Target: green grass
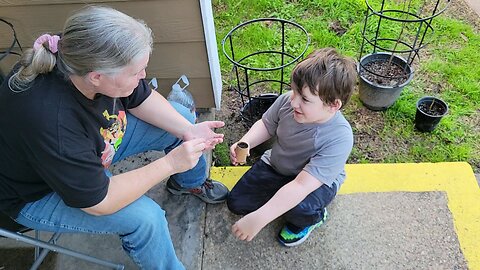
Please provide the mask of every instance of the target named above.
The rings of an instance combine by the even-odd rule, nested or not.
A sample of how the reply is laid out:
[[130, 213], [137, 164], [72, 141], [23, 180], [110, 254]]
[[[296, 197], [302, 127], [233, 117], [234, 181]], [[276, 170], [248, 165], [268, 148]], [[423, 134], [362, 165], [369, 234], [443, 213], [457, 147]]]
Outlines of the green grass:
[[215, 150], [213, 153], [213, 160], [215, 161], [215, 165], [218, 166], [228, 166], [230, 163], [229, 151], [229, 147], [225, 142], [221, 142], [223, 143], [216, 145]]
[[[458, 15], [451, 15], [448, 11], [433, 20], [434, 35], [428, 37], [430, 42], [423, 52], [416, 68], [414, 80], [405, 87], [400, 97], [393, 106], [384, 112], [372, 113], [377, 122], [356, 127], [352, 122], [355, 135], [368, 134], [376, 138], [376, 143], [369, 145], [355, 145], [349, 162], [365, 163], [376, 162], [418, 162], [467, 161], [473, 166], [476, 172], [480, 172], [480, 148], [477, 144], [480, 139], [480, 56], [478, 51], [480, 47], [480, 34], [469, 25], [457, 19]], [[307, 53], [317, 48], [334, 47], [343, 53], [354, 58], [358, 57], [361, 44], [361, 34], [366, 5], [364, 0], [293, 0], [289, 1], [271, 0], [213, 0], [214, 16], [219, 49], [221, 69], [224, 76], [224, 87], [232, 83], [228, 76], [233, 66], [223, 54], [221, 47], [221, 39], [234, 27], [242, 22], [257, 18], [274, 17], [293, 21], [303, 26], [309, 34], [311, 41]], [[449, 106], [449, 113], [432, 133], [421, 133], [414, 130], [415, 102], [424, 95], [430, 95], [442, 98]], [[238, 56], [245, 55], [260, 48], [277, 45], [278, 37], [275, 27], [266, 30], [258, 27], [244, 32], [236, 41], [241, 45], [238, 49]], [[343, 112], [349, 120], [355, 120], [362, 105], [356, 92], [351, 102]], [[288, 48], [294, 54], [300, 52], [305, 41], [301, 34], [292, 34], [287, 41]], [[248, 64], [260, 66], [270, 66], [279, 60], [266, 57], [257, 57]], [[392, 23], [384, 26], [381, 30], [393, 37], [397, 36], [403, 25]], [[339, 35], [330, 29], [333, 22], [347, 30], [343, 35]], [[403, 9], [403, 1], [387, 1], [392, 8]], [[368, 29], [374, 29], [378, 21], [373, 21], [368, 24]], [[419, 7], [423, 1], [413, 0], [411, 5]], [[216, 148], [215, 152], [223, 151], [221, 146]], [[287, 76], [291, 70], [286, 70]]]

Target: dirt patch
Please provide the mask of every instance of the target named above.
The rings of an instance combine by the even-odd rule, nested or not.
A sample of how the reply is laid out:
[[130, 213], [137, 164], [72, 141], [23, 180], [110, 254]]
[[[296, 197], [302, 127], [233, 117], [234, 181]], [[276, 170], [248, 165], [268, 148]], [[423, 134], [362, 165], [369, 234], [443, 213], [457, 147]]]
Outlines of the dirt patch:
[[335, 20], [329, 23], [329, 29], [337, 34], [337, 36], [342, 36], [345, 32], [346, 34], [347, 29], [343, 27], [339, 21], [337, 20]]
[[472, 26], [477, 32], [480, 31], [480, 18], [468, 5], [464, 0], [460, 0], [462, 1], [452, 1], [451, 0], [450, 5], [447, 9], [444, 14], [443, 14], [439, 16], [444, 16], [444, 15], [450, 18], [456, 19], [466, 23]]

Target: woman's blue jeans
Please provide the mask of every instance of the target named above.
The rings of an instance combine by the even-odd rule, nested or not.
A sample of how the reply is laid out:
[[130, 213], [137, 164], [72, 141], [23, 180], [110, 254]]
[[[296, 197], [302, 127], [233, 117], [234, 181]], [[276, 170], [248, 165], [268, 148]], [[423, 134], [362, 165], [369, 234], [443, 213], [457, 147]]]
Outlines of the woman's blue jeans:
[[[169, 232], [164, 210], [155, 202], [145, 195], [112, 215], [96, 216], [88, 214], [80, 209], [67, 206], [56, 193], [51, 193], [41, 199], [27, 204], [21, 211], [16, 220], [19, 223], [31, 228], [53, 232], [68, 232], [102, 234], [116, 234], [120, 236], [124, 249], [138, 266], [142, 269], [185, 269], [176, 256]], [[183, 142], [166, 131], [150, 125], [127, 113], [127, 129], [121, 145], [114, 157], [113, 162], [119, 161], [129, 156], [150, 150], [155, 150], [168, 152]], [[206, 178], [206, 159], [202, 156], [196, 166], [191, 170], [171, 176], [177, 183], [185, 187], [194, 187], [203, 183]], [[188, 109], [172, 101], [174, 108], [190, 121], [194, 120], [193, 116]], [[106, 171], [107, 175], [111, 176], [110, 172]]]

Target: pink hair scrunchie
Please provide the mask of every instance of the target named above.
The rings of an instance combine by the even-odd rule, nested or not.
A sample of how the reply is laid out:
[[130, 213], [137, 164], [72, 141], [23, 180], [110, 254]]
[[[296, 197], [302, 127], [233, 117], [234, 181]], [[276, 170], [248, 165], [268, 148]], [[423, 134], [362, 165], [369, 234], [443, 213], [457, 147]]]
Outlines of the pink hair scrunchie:
[[36, 39], [34, 43], [33, 48], [35, 51], [39, 49], [44, 43], [48, 41], [48, 48], [52, 53], [56, 53], [58, 50], [58, 42], [60, 39], [61, 38], [57, 35], [53, 35], [45, 34]]

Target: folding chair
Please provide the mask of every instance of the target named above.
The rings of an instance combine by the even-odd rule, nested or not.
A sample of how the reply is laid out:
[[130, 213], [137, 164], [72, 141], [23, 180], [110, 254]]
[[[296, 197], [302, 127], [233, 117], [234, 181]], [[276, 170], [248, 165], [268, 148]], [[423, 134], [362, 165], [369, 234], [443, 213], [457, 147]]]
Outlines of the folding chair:
[[[16, 240], [28, 244], [35, 246], [34, 262], [30, 269], [33, 270], [38, 268], [50, 251], [52, 251], [71, 256], [76, 258], [94, 263], [113, 269], [123, 270], [125, 265], [117, 264], [103, 260], [81, 253], [57, 245], [57, 241], [61, 235], [61, 233], [54, 233], [48, 242], [44, 241], [39, 238], [39, 231], [29, 228], [17, 223], [8, 216], [0, 212], [0, 236], [3, 237]], [[25, 233], [33, 230], [35, 234], [35, 238], [23, 234]]]

